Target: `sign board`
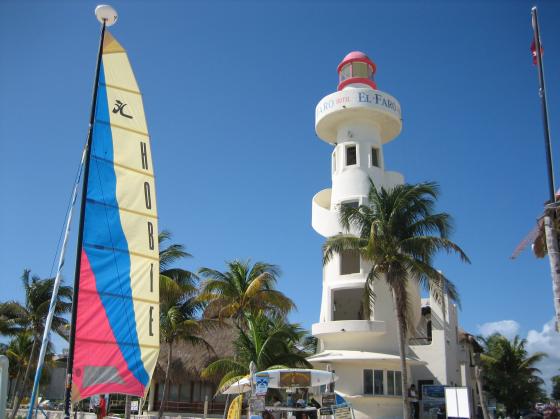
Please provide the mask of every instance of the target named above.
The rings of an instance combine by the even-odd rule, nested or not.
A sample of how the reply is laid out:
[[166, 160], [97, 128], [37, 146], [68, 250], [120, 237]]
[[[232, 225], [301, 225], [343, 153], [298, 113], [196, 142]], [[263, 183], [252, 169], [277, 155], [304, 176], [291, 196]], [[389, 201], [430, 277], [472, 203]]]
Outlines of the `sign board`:
[[445, 387], [441, 385], [422, 385], [422, 400], [443, 400], [445, 397]]
[[467, 387], [445, 387], [445, 395], [447, 418], [470, 418], [470, 413], [469, 396]]
[[445, 418], [445, 400], [422, 400], [421, 405], [421, 417], [424, 419], [432, 419]]
[[420, 406], [421, 417], [425, 419], [436, 419], [439, 417], [445, 417], [445, 387], [441, 385], [422, 385], [422, 398]]
[[335, 419], [354, 419], [352, 408], [347, 406], [348, 407], [333, 408], [334, 414]]
[[323, 407], [328, 407], [332, 406], [336, 404], [336, 397], [335, 393], [324, 393], [322, 396], [322, 403], [321, 403]]
[[270, 379], [268, 374], [266, 373], [260, 373], [255, 375], [255, 394], [258, 396], [262, 396], [266, 395], [268, 388]]
[[381, 110], [394, 116], [401, 120], [401, 110], [399, 102], [393, 97], [388, 94], [378, 90], [372, 91], [368, 88], [360, 89], [347, 89], [333, 93], [323, 98], [315, 108], [316, 122], [326, 115], [342, 109], [356, 107], [367, 107]]
[[311, 373], [308, 371], [299, 372], [295, 371], [284, 372], [282, 370], [280, 373], [280, 381], [279, 388], [302, 387], [311, 387]]
[[333, 415], [333, 409], [330, 407], [323, 407], [319, 409], [319, 414], [322, 416], [329, 416]]
[[139, 408], [139, 401], [137, 400], [133, 400], [135, 401], [131, 401], [130, 408], [131, 412], [138, 412]]

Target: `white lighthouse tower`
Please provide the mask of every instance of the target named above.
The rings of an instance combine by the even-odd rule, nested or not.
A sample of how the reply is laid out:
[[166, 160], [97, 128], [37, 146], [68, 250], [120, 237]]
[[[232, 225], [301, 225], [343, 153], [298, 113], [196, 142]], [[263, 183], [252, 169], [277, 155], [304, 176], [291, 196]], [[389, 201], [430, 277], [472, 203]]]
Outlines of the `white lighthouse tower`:
[[[375, 301], [364, 299], [364, 288], [371, 266], [356, 253], [346, 252], [333, 258], [323, 269], [323, 286], [320, 321], [312, 325], [312, 334], [319, 339], [319, 353], [309, 359], [318, 368], [329, 366], [340, 378], [335, 389], [344, 395], [353, 406], [357, 418], [402, 417], [401, 375], [399, 359], [397, 325], [390, 291], [383, 281], [375, 281]], [[377, 188], [390, 188], [405, 181], [401, 173], [385, 171], [383, 145], [398, 136], [402, 127], [400, 103], [393, 97], [377, 89], [374, 77], [376, 66], [363, 52], [350, 52], [338, 66], [339, 82], [337, 91], [323, 98], [316, 107], [316, 133], [322, 140], [334, 146], [332, 154], [332, 188], [322, 190], [312, 198], [312, 226], [321, 236], [328, 237], [344, 232], [337, 218], [340, 206], [366, 204], [371, 179]], [[418, 287], [411, 287], [409, 294], [413, 329], [420, 319], [421, 307]], [[409, 366], [422, 364], [418, 359], [409, 355]]]

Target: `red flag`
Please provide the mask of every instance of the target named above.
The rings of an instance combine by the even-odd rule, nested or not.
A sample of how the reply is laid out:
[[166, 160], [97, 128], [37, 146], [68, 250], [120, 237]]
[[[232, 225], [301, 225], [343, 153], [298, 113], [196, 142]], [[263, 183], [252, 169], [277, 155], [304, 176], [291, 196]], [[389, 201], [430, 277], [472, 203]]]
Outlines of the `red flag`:
[[[535, 39], [533, 38], [530, 49], [531, 51], [533, 64], [536, 65], [538, 63], [536, 50]], [[544, 50], [542, 44], [540, 49], [541, 53], [541, 57], [543, 56]]]

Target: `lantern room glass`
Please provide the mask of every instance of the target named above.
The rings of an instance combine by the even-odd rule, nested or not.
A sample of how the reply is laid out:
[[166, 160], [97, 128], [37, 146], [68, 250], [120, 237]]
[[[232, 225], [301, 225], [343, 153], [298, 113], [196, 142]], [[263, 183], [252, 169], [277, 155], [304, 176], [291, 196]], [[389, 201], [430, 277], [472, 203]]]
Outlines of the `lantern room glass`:
[[363, 62], [353, 62], [352, 65], [352, 76], [358, 78], [366, 78], [371, 79], [372, 74], [370, 66], [367, 63]]
[[348, 79], [352, 77], [352, 70], [351, 63], [349, 63], [342, 67], [342, 68], [340, 72], [340, 82], [341, 82]]

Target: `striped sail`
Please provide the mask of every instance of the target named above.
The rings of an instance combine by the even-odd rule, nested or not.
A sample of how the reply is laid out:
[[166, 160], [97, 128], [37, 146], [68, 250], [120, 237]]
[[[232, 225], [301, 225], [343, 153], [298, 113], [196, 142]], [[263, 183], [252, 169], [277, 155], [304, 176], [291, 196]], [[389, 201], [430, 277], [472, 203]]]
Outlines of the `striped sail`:
[[144, 396], [157, 361], [159, 349], [159, 285], [158, 230], [153, 169], [150, 145], [141, 96], [125, 50], [107, 31], [103, 41], [103, 53], [99, 79], [86, 200], [80, 272], [73, 373], [72, 399], [76, 401], [94, 394], [115, 393]]

